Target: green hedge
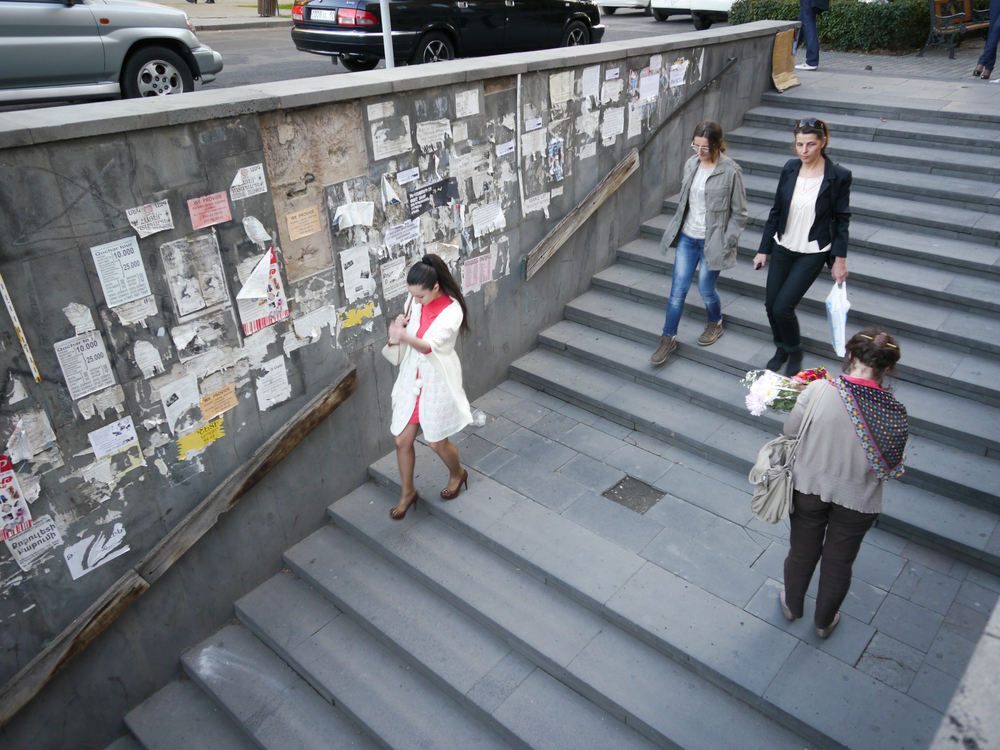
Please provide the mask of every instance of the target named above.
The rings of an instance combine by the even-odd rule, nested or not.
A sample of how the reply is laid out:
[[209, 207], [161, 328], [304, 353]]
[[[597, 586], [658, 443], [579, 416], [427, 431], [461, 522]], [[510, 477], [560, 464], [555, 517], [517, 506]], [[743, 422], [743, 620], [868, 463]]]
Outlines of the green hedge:
[[[843, 51], [873, 51], [877, 50], [910, 51], [923, 45], [927, 38], [930, 24], [928, 0], [892, 0], [888, 2], [862, 2], [858, 0], [830, 0], [830, 10], [817, 16], [817, 29], [821, 46], [825, 48]], [[729, 21], [731, 25], [761, 20], [797, 20], [799, 11], [799, 0], [735, 0], [729, 12]], [[988, 0], [973, 0], [974, 7], [988, 7]]]

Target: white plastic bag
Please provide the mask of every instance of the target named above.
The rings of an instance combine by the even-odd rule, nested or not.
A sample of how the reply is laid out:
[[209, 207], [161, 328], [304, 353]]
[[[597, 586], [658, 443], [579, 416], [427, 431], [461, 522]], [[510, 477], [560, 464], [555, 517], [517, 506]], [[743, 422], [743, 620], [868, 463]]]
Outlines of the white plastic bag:
[[826, 299], [827, 316], [830, 328], [832, 344], [838, 356], [843, 357], [846, 353], [846, 322], [848, 312], [851, 306], [847, 296], [846, 281], [839, 284], [835, 282]]

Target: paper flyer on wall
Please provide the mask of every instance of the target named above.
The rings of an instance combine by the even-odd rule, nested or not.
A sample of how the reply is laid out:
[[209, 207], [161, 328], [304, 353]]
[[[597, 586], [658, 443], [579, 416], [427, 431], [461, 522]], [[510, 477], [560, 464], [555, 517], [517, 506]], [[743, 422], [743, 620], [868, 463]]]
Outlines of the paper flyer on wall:
[[0, 532], [5, 540], [31, 527], [32, 519], [27, 500], [22, 493], [10, 459], [4, 455], [0, 455]]
[[369, 251], [368, 247], [362, 246], [340, 252], [339, 257], [342, 270], [346, 297], [350, 304], [361, 298], [369, 296], [375, 291], [375, 284], [372, 278]]
[[153, 203], [131, 208], [125, 211], [127, 219], [140, 238], [144, 238], [158, 232], [174, 228], [171, 211], [167, 199]]
[[74, 401], [115, 384], [114, 376], [103, 340], [97, 331], [90, 331], [81, 335], [56, 343], [54, 349], [71, 397]]
[[99, 459], [116, 452], [133, 443], [137, 443], [138, 439], [131, 415], [89, 433], [88, 438], [91, 445], [94, 450], [95, 458]]
[[[168, 428], [175, 436], [185, 432], [199, 422], [201, 418], [200, 408], [200, 394], [196, 375], [192, 373], [159, 388], [159, 394], [164, 410]], [[190, 414], [191, 410], [198, 408], [197, 414]]]
[[120, 240], [90, 248], [97, 272], [108, 307], [116, 307], [150, 295], [151, 292], [140, 251], [135, 237], [131, 236]]
[[27, 572], [49, 551], [62, 545], [63, 541], [58, 529], [50, 515], [44, 515], [34, 520], [31, 527], [5, 540], [7, 546], [21, 570]]
[[411, 189], [408, 198], [409, 212], [411, 219], [437, 207], [445, 206], [450, 202], [458, 200], [459, 196], [457, 178], [451, 177], [420, 187]]
[[187, 202], [193, 230], [231, 221], [232, 217], [226, 191], [216, 193], [188, 200]]
[[262, 256], [237, 296], [238, 309], [244, 332], [247, 336], [289, 316], [287, 302], [273, 246]]
[[164, 244], [160, 247], [164, 273], [179, 317], [183, 319], [189, 315], [228, 301], [227, 285], [223, 276], [223, 265], [215, 232], [210, 232], [202, 235], [192, 236]]
[[254, 195], [265, 193], [267, 189], [263, 163], [250, 166], [238, 170], [231, 184], [230, 194], [233, 201], [241, 200]]
[[406, 275], [406, 257], [400, 257], [384, 262], [381, 266], [383, 293], [384, 300], [390, 300], [407, 292]]

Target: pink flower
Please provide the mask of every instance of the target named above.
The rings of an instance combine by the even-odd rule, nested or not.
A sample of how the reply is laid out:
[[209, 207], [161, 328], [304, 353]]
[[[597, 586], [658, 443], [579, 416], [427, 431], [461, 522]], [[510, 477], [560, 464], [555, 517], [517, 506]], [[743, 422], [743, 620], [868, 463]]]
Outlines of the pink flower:
[[767, 410], [767, 404], [762, 394], [751, 391], [746, 397], [746, 405], [750, 412], [754, 416], [760, 416]]

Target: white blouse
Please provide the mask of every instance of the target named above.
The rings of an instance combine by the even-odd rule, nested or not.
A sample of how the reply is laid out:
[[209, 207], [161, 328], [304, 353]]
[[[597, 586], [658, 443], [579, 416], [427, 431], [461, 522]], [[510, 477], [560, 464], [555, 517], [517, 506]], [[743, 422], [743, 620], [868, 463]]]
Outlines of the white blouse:
[[789, 208], [789, 212], [784, 235], [779, 238], [776, 232], [774, 238], [777, 243], [790, 251], [805, 254], [825, 253], [830, 249], [830, 245], [820, 249], [817, 240], [809, 241], [809, 232], [815, 220], [815, 206], [824, 175], [812, 178], [797, 177]]
[[688, 208], [684, 224], [681, 231], [688, 236], [694, 239], [704, 239], [706, 235], [706, 214], [705, 189], [707, 180], [715, 167], [706, 169], [699, 166], [689, 189]]

